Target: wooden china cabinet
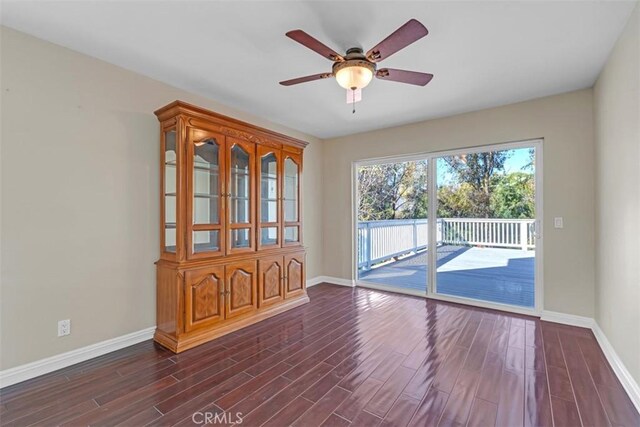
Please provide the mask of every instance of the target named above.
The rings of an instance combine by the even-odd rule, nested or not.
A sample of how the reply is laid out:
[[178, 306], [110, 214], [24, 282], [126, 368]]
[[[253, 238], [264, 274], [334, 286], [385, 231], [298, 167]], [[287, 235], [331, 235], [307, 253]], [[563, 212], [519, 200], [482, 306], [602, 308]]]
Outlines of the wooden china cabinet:
[[157, 262], [157, 325], [154, 340], [176, 353], [308, 302], [305, 283], [305, 250], [302, 243], [301, 187], [303, 149], [307, 143], [181, 102], [177, 100], [155, 112], [161, 124], [161, 219], [160, 258]]

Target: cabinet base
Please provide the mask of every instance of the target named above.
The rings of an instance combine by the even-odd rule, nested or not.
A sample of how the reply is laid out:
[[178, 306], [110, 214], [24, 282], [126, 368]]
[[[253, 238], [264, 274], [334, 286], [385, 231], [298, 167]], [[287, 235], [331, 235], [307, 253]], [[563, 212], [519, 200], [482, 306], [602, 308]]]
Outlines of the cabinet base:
[[232, 321], [225, 322], [225, 325], [219, 327], [186, 333], [177, 338], [157, 329], [154, 335], [154, 341], [166, 348], [175, 353], [179, 353], [199, 345], [243, 328], [305, 304], [309, 302], [309, 297], [305, 294], [298, 297], [284, 302], [267, 309], [260, 310], [248, 317]]

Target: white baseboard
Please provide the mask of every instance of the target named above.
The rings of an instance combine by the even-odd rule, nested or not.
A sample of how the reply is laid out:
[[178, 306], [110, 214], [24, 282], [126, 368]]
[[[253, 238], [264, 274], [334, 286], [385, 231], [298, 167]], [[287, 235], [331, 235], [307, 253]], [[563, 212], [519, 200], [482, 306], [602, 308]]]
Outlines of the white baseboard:
[[156, 327], [152, 327], [94, 344], [64, 353], [12, 368], [0, 371], [0, 388], [5, 387], [79, 363], [153, 338]]
[[594, 322], [593, 332], [605, 356], [628, 395], [636, 408], [637, 411], [640, 412], [640, 387], [627, 369], [611, 344], [604, 333], [596, 322]]
[[593, 318], [586, 317], [556, 312], [551, 311], [543, 310], [540, 315], [540, 319], [543, 321], [558, 323], [567, 325], [593, 329], [595, 322]]
[[591, 329], [608, 362], [637, 410], [640, 412], [640, 387], [630, 373], [601, 329], [595, 319], [591, 318], [549, 311], [543, 311], [541, 314], [541, 320], [546, 321]]
[[320, 283], [328, 283], [337, 285], [350, 287], [354, 287], [354, 282], [351, 280], [339, 278], [328, 276], [317, 276], [317, 277], [307, 280], [307, 287], [315, 286]]
[[320, 283], [324, 282], [324, 276], [316, 276], [316, 277], [309, 279], [306, 282], [306, 287], [308, 288], [316, 285]]

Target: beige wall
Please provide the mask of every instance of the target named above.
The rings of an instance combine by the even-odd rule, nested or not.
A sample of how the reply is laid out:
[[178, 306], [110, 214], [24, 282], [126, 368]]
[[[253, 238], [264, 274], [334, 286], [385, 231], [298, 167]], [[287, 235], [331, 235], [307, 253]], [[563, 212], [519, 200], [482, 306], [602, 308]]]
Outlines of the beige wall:
[[[352, 279], [352, 251], [351, 222], [345, 219], [351, 217], [351, 162], [363, 159], [405, 154], [443, 150], [538, 138], [543, 138], [544, 196], [544, 309], [591, 317], [594, 313], [594, 180], [593, 176], [594, 160], [592, 91], [588, 89], [571, 93], [440, 119], [328, 140], [324, 142], [324, 275]], [[553, 219], [556, 215], [564, 217], [564, 229], [553, 229]]]
[[[1, 248], [1, 370], [152, 326], [155, 322], [155, 280], [154, 261], [158, 258], [159, 184], [159, 132], [154, 110], [176, 99], [180, 99], [312, 142], [305, 152], [304, 194], [305, 242], [308, 247], [308, 278], [321, 274], [322, 259], [321, 208], [321, 168], [322, 147], [319, 140], [95, 59], [2, 27], [1, 38], [2, 113], [1, 180], [2, 199]], [[57, 338], [57, 320], [72, 319], [72, 335]]]
[[636, 7], [595, 86], [596, 166], [596, 320], [636, 381], [640, 382], [640, 153], [640, 5]]

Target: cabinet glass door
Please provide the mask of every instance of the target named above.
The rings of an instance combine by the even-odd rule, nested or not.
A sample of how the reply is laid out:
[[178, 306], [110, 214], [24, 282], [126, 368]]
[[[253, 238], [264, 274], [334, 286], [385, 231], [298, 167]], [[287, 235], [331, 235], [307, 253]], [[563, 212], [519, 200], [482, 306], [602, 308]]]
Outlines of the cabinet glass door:
[[163, 161], [164, 165], [163, 178], [163, 226], [164, 230], [163, 235], [163, 251], [173, 254], [176, 254], [176, 239], [177, 235], [176, 231], [177, 221], [177, 185], [178, 169], [176, 139], [176, 133], [175, 129], [171, 129], [164, 132], [163, 137]]
[[255, 249], [254, 238], [254, 224], [251, 200], [253, 189], [253, 178], [255, 145], [230, 138], [229, 143], [229, 152], [228, 205], [228, 253], [250, 251]]
[[223, 213], [222, 206], [224, 202], [222, 198], [222, 177], [221, 173], [223, 160], [224, 140], [222, 136], [198, 130], [192, 130], [189, 150], [190, 164], [192, 171], [189, 177], [189, 193], [191, 197], [188, 209], [188, 215], [191, 221], [191, 229], [188, 237], [191, 257], [196, 258], [214, 255], [223, 253], [222, 219]]
[[301, 155], [296, 154], [286, 153], [284, 161], [283, 182], [283, 221], [284, 225], [283, 236], [283, 242], [284, 246], [297, 245], [301, 244], [301, 239], [300, 198]]
[[259, 197], [258, 216], [259, 225], [258, 236], [258, 247], [279, 247], [281, 239], [280, 202], [280, 164], [281, 154], [280, 150], [275, 149], [268, 147], [258, 146]]

